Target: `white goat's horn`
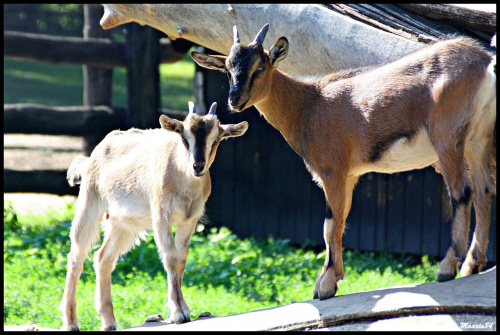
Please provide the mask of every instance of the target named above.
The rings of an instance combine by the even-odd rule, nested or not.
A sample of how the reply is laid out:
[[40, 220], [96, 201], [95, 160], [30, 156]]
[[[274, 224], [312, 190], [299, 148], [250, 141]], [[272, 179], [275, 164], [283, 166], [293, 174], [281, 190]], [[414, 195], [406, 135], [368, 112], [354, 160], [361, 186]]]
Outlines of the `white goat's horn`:
[[217, 106], [217, 103], [215, 102], [214, 101], [210, 108], [209, 113], [209, 114], [214, 115], [215, 115], [216, 110]]
[[188, 103], [189, 109], [189, 113], [195, 113], [196, 115], [196, 112], [194, 104], [192, 101], [189, 101]]

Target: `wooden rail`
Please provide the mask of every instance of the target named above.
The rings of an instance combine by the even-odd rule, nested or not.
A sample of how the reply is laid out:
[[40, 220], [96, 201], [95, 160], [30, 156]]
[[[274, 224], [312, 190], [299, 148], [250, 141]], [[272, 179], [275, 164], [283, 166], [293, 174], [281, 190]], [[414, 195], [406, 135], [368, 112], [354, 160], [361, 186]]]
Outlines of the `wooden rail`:
[[[127, 67], [125, 43], [121, 42], [115, 42], [110, 39], [104, 38], [90, 38], [86, 39], [70, 37], [52, 36], [40, 34], [25, 33], [12, 31], [4, 31], [4, 57], [8, 58], [55, 63], [84, 64], [107, 68], [120, 67]], [[165, 37], [160, 40], [160, 63], [172, 63], [181, 60], [185, 55], [187, 51], [193, 44], [190, 42], [180, 40], [173, 42]]]

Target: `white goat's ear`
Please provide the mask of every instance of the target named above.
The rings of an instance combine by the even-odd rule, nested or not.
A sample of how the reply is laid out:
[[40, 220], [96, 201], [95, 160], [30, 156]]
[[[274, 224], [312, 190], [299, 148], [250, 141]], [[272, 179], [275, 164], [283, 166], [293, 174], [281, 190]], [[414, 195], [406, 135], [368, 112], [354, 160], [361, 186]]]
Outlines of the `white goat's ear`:
[[221, 125], [223, 132], [221, 138], [224, 139], [231, 137], [236, 137], [241, 136], [247, 131], [248, 127], [248, 122], [244, 121], [237, 124]]
[[166, 130], [181, 133], [183, 132], [183, 124], [180, 120], [173, 119], [165, 115], [161, 115], [159, 121], [162, 128]]
[[212, 55], [203, 54], [195, 51], [191, 51], [191, 56], [196, 63], [202, 67], [209, 69], [215, 70], [224, 71], [225, 67], [226, 56]]

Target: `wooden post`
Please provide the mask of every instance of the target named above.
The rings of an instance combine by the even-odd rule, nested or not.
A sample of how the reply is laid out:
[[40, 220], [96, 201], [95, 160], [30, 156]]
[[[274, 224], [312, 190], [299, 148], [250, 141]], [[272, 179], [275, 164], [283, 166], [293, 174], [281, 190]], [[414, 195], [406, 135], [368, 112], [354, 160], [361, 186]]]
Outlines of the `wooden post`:
[[[112, 69], [107, 69], [93, 66], [83, 65], [84, 81], [83, 106], [95, 106], [102, 105], [111, 106], [112, 102]], [[103, 38], [110, 37], [111, 32], [103, 29], [99, 23], [104, 11], [101, 5], [84, 4], [84, 27], [83, 31], [84, 39], [93, 38]], [[83, 154], [89, 156], [95, 147], [104, 137], [106, 133], [93, 133], [95, 134], [85, 136], [83, 143]]]
[[127, 24], [126, 32], [127, 81], [128, 91], [129, 122], [131, 126], [137, 127], [142, 129], [151, 128], [155, 128], [159, 126], [159, 112], [160, 100], [159, 77], [159, 70], [160, 50], [159, 46], [160, 32], [150, 27], [143, 27], [136, 23]]

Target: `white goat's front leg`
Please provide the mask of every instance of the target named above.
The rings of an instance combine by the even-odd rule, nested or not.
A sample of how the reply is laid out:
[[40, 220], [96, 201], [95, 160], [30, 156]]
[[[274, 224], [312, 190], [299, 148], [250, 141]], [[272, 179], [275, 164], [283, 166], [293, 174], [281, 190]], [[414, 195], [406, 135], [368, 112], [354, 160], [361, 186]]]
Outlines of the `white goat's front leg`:
[[168, 287], [168, 301], [167, 305], [169, 309], [169, 313], [167, 319], [168, 322], [181, 323], [190, 321], [189, 309], [184, 300], [181, 289], [182, 280], [188, 252], [188, 248], [191, 236], [194, 231], [196, 220], [192, 220], [183, 223], [177, 226], [176, 239], [174, 240], [172, 233], [172, 223], [170, 219], [165, 222], [158, 224], [153, 223], [155, 238], [162, 260], [165, 269], [167, 273]]

